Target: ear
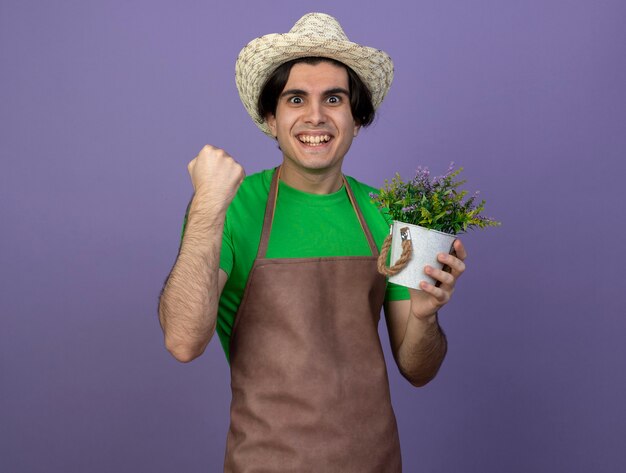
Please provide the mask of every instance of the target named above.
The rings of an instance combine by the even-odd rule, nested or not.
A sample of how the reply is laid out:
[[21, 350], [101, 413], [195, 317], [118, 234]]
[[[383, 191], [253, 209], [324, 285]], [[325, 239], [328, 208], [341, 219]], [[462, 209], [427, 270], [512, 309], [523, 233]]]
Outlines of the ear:
[[269, 114], [265, 117], [265, 121], [272, 134], [276, 139], [277, 137], [276, 122], [276, 118], [274, 114]]
[[357, 137], [358, 134], [361, 127], [360, 125], [355, 122], [353, 134], [353, 137]]

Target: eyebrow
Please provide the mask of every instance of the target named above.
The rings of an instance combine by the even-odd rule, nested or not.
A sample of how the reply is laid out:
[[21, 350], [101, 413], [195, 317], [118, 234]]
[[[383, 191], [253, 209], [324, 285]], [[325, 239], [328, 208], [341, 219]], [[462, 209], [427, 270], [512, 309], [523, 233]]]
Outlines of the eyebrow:
[[[337, 88], [332, 88], [324, 91], [322, 95], [326, 96], [330, 95], [343, 94], [349, 97], [349, 91], [345, 89], [340, 87], [335, 87]], [[280, 96], [281, 97], [292, 95], [298, 95], [307, 96], [310, 94], [304, 90], [300, 89], [290, 89], [282, 92]]]

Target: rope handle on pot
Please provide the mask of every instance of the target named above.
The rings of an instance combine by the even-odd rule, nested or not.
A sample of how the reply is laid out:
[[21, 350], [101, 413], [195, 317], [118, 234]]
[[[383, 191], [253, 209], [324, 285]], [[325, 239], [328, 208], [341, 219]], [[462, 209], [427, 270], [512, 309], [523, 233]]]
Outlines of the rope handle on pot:
[[408, 227], [402, 227], [400, 231], [402, 242], [402, 252], [399, 258], [393, 266], [387, 268], [386, 264], [388, 252], [392, 242], [392, 236], [391, 234], [386, 237], [382, 246], [377, 263], [377, 268], [379, 273], [386, 276], [393, 276], [400, 272], [406, 265], [411, 258], [412, 254], [412, 246], [410, 233]]

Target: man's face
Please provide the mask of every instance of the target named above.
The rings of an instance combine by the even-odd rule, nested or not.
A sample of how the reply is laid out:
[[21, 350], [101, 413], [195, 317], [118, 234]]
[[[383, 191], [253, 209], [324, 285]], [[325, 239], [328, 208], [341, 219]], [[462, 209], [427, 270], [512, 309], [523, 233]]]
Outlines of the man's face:
[[277, 102], [276, 115], [267, 117], [267, 122], [272, 134], [276, 137], [283, 154], [283, 167], [296, 168], [300, 173], [319, 174], [340, 170], [343, 159], [359, 129], [353, 118], [350, 105], [348, 75], [345, 68], [328, 62], [321, 62], [315, 65], [300, 63], [293, 65], [288, 80]]

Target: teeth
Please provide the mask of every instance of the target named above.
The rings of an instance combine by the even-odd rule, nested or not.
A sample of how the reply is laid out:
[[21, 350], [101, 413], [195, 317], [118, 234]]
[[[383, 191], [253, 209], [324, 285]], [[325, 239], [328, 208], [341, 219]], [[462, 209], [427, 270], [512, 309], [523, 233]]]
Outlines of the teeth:
[[328, 142], [330, 140], [330, 136], [328, 135], [324, 135], [320, 136], [318, 135], [314, 136], [308, 135], [301, 135], [297, 137], [301, 142], [316, 146], [322, 143]]

